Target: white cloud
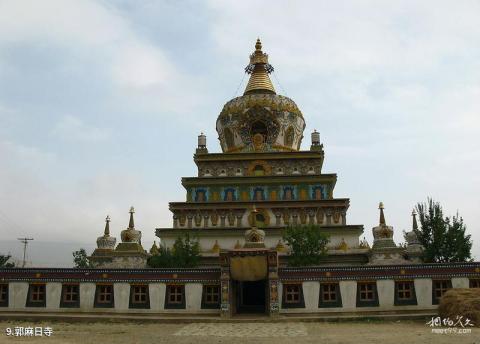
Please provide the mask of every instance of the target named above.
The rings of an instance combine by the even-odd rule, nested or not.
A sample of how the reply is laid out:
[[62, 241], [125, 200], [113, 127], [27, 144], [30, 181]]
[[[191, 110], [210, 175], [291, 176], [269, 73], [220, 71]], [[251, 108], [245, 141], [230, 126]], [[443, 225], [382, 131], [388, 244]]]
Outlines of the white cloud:
[[143, 88], [159, 84], [164, 84], [171, 80], [175, 80], [177, 72], [174, 65], [170, 63], [161, 49], [151, 44], [135, 33], [127, 19], [122, 16], [113, 8], [102, 3], [88, 0], [76, 1], [46, 0], [44, 1], [5, 1], [0, 4], [0, 47], [17, 42], [41, 42], [46, 45], [55, 45], [74, 51], [77, 58], [86, 59], [95, 56], [96, 61], [104, 64], [104, 69], [109, 71], [113, 83], [124, 87]]
[[66, 115], [60, 119], [52, 129], [52, 134], [61, 138], [65, 140], [70, 140], [88, 142], [95, 142], [104, 141], [109, 139], [111, 135], [111, 130], [108, 128], [102, 129], [92, 126], [90, 126], [82, 122], [80, 118], [70, 115]]

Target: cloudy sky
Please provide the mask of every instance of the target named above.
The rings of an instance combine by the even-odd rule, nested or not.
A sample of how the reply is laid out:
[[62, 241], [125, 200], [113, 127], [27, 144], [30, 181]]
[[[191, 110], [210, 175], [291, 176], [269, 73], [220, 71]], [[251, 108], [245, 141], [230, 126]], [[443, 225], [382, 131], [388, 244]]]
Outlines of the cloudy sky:
[[474, 240], [473, 254], [480, 260], [480, 47], [480, 1], [190, 1], [42, 1], [0, 0], [0, 215], [1, 251], [20, 257], [21, 244], [15, 241], [20, 236], [34, 237], [29, 258], [40, 264], [71, 265], [70, 251], [81, 246], [91, 250], [103, 229], [105, 216], [109, 213], [114, 236], [127, 226], [129, 206], [136, 206], [136, 228], [142, 230], [144, 246], [151, 247], [155, 228], [172, 225], [167, 202], [186, 199], [179, 178], [197, 173], [192, 158], [200, 130], [206, 132], [210, 152], [220, 151], [215, 130], [215, 120], [226, 101], [242, 93], [246, 82], [243, 71], [258, 36], [276, 69], [273, 79], [277, 92], [293, 98], [308, 122], [302, 149], [309, 149], [311, 130], [319, 129], [326, 154], [323, 172], [339, 174], [335, 196], [351, 198], [348, 223], [365, 225], [365, 236], [371, 241], [371, 228], [378, 223], [378, 201], [385, 202], [387, 223], [394, 226], [396, 242], [403, 241], [402, 230], [411, 228], [411, 212], [415, 203], [432, 197], [443, 205], [446, 215], [461, 213]]

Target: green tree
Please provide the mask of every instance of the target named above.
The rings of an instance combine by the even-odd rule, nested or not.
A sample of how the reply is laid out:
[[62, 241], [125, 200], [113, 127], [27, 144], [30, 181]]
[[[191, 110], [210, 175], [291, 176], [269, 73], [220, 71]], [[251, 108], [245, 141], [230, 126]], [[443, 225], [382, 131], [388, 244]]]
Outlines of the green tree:
[[420, 222], [421, 228], [416, 231], [417, 236], [420, 242], [425, 248], [423, 258], [425, 262], [463, 262], [471, 260], [471, 249], [472, 245], [471, 236], [466, 234], [466, 227], [463, 221], [463, 218], [459, 216], [458, 212], [453, 218], [444, 217], [442, 208], [440, 204], [429, 198], [426, 203], [417, 203], [416, 208]]
[[154, 268], [171, 268], [175, 266], [175, 263], [173, 255], [170, 249], [167, 248], [160, 244], [159, 253], [148, 258], [147, 263], [148, 266]]
[[326, 246], [329, 241], [329, 236], [321, 232], [319, 226], [309, 225], [307, 226], [288, 226], [283, 232], [283, 240], [291, 247], [291, 252], [288, 261], [289, 265], [294, 266], [301, 266], [316, 265], [320, 263], [322, 259], [326, 254]]
[[182, 238], [177, 238], [173, 246], [173, 255], [178, 265], [182, 267], [194, 267], [198, 265], [200, 258], [200, 248], [198, 240], [191, 238], [188, 233]]
[[80, 250], [76, 251], [75, 250], [72, 254], [74, 258], [73, 259], [75, 267], [76, 268], [88, 268], [92, 267], [90, 262], [89, 261], [87, 256], [86, 251], [84, 248], [80, 248]]
[[157, 268], [186, 268], [198, 266], [200, 259], [200, 248], [198, 240], [191, 238], [188, 233], [184, 236], [176, 239], [171, 250], [161, 245], [160, 246], [159, 254], [149, 258], [147, 263], [150, 267]]
[[10, 255], [0, 255], [0, 268], [11, 268], [15, 267], [15, 264], [12, 262], [8, 262], [11, 257]]

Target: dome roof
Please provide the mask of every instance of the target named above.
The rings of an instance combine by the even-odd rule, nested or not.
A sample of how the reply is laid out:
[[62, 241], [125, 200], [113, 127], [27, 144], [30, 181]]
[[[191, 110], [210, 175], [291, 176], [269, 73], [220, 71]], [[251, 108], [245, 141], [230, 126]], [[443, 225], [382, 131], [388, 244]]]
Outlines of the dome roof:
[[268, 62], [268, 55], [262, 52], [262, 46], [259, 38], [255, 45], [255, 52], [250, 55], [250, 63], [244, 70], [251, 75], [243, 96], [232, 99], [225, 104], [217, 120], [217, 130], [223, 152], [277, 151], [299, 151], [305, 125], [303, 115], [293, 100], [285, 96], [277, 95], [270, 79], [269, 75], [274, 69]]

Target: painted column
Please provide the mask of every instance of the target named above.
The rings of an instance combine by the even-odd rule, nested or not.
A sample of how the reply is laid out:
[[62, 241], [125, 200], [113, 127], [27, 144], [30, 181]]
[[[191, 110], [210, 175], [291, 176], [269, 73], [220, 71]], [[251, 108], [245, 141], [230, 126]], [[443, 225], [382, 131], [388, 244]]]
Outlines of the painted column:
[[230, 264], [228, 254], [228, 252], [224, 252], [220, 251], [220, 260], [221, 274], [220, 278], [221, 288], [221, 318], [230, 318], [232, 314], [231, 302], [232, 298], [231, 293]]
[[271, 317], [275, 317], [279, 315], [279, 295], [278, 291], [279, 289], [278, 266], [278, 258], [277, 251], [268, 251], [268, 271], [269, 269], [268, 276], [269, 290], [268, 301], [268, 312]]

